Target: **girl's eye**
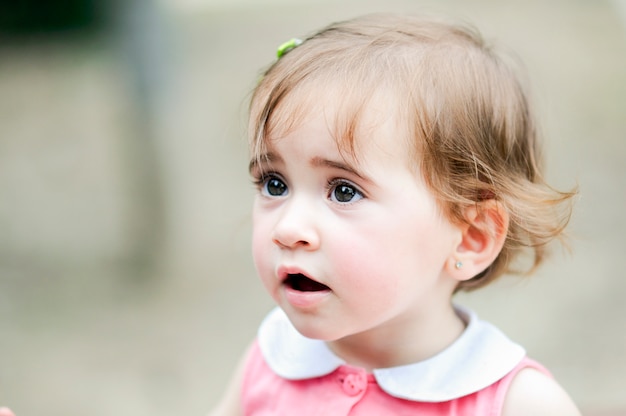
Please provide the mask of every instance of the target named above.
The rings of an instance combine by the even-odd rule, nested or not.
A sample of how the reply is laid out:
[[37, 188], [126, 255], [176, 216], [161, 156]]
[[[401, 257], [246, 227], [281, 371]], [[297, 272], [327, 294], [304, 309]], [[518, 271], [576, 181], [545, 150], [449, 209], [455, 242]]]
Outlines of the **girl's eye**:
[[363, 194], [353, 185], [346, 182], [341, 181], [337, 183], [331, 183], [330, 194], [330, 199], [334, 202], [344, 204], [349, 203], [353, 203], [363, 198]]
[[262, 193], [268, 196], [276, 197], [279, 196], [283, 196], [287, 194], [288, 190], [287, 185], [280, 179], [274, 176], [270, 176], [262, 180]]

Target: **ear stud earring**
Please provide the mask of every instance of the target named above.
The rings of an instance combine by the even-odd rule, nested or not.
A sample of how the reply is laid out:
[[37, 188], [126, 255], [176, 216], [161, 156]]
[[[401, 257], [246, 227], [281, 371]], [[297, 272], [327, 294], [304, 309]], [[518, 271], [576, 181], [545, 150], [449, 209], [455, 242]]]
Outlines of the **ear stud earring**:
[[455, 268], [457, 269], [461, 269], [463, 265], [464, 264], [460, 261], [457, 261], [455, 264]]

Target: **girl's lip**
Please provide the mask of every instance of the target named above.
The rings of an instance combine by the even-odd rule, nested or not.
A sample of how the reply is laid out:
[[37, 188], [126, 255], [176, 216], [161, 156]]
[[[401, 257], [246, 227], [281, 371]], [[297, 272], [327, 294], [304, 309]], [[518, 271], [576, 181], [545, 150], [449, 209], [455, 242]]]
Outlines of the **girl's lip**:
[[285, 299], [293, 308], [303, 310], [311, 310], [317, 308], [331, 293], [330, 289], [326, 290], [307, 292], [296, 290], [286, 285], [283, 285], [283, 292]]
[[278, 277], [281, 283], [284, 283], [288, 279], [290, 275], [301, 275], [305, 276], [309, 279], [317, 282], [322, 283], [315, 279], [311, 277], [311, 275], [305, 271], [295, 266], [279, 266], [277, 273]]
[[[327, 286], [313, 278], [305, 271], [297, 267], [289, 266], [283, 266], [278, 269], [278, 277], [281, 283], [283, 293], [287, 302], [293, 307], [299, 309], [312, 309], [316, 307], [331, 293], [331, 289]], [[302, 275], [319, 285], [320, 288], [308, 291], [297, 288], [290, 281], [290, 276]]]

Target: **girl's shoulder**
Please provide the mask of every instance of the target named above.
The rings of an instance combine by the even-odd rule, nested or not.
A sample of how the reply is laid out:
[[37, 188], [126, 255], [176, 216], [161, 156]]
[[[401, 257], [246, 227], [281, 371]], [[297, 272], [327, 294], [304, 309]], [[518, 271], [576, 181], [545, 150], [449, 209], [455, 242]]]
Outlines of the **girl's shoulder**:
[[554, 415], [567, 416], [580, 416], [581, 414], [570, 397], [554, 378], [543, 372], [531, 367], [527, 367], [518, 372], [512, 380], [511, 384], [507, 391], [503, 405], [502, 416], [523, 416], [527, 415], [542, 416]]

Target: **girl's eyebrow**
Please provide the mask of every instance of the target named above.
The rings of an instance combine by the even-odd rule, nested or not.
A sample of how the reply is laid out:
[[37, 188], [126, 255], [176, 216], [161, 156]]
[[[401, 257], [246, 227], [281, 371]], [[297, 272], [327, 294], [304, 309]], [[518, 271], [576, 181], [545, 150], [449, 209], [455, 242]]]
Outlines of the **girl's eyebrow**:
[[315, 167], [319, 166], [323, 166], [331, 168], [345, 171], [351, 174], [356, 176], [362, 180], [367, 182], [371, 182], [371, 180], [349, 164], [345, 162], [326, 159], [319, 157], [314, 157], [311, 161], [311, 165]]
[[[326, 167], [334, 169], [342, 170], [355, 176], [366, 182], [372, 182], [371, 179], [366, 176], [349, 164], [345, 162], [327, 159], [322, 157], [316, 156], [311, 159], [310, 164], [314, 167]], [[251, 173], [259, 169], [259, 166], [265, 163], [284, 163], [284, 162], [281, 156], [273, 152], [269, 152], [251, 160], [249, 164], [249, 172]]]
[[261, 164], [267, 163], [278, 162], [280, 163], [284, 161], [278, 154], [271, 152], [260, 155], [260, 156], [251, 160], [249, 164], [249, 172], [251, 173], [258, 169]]

